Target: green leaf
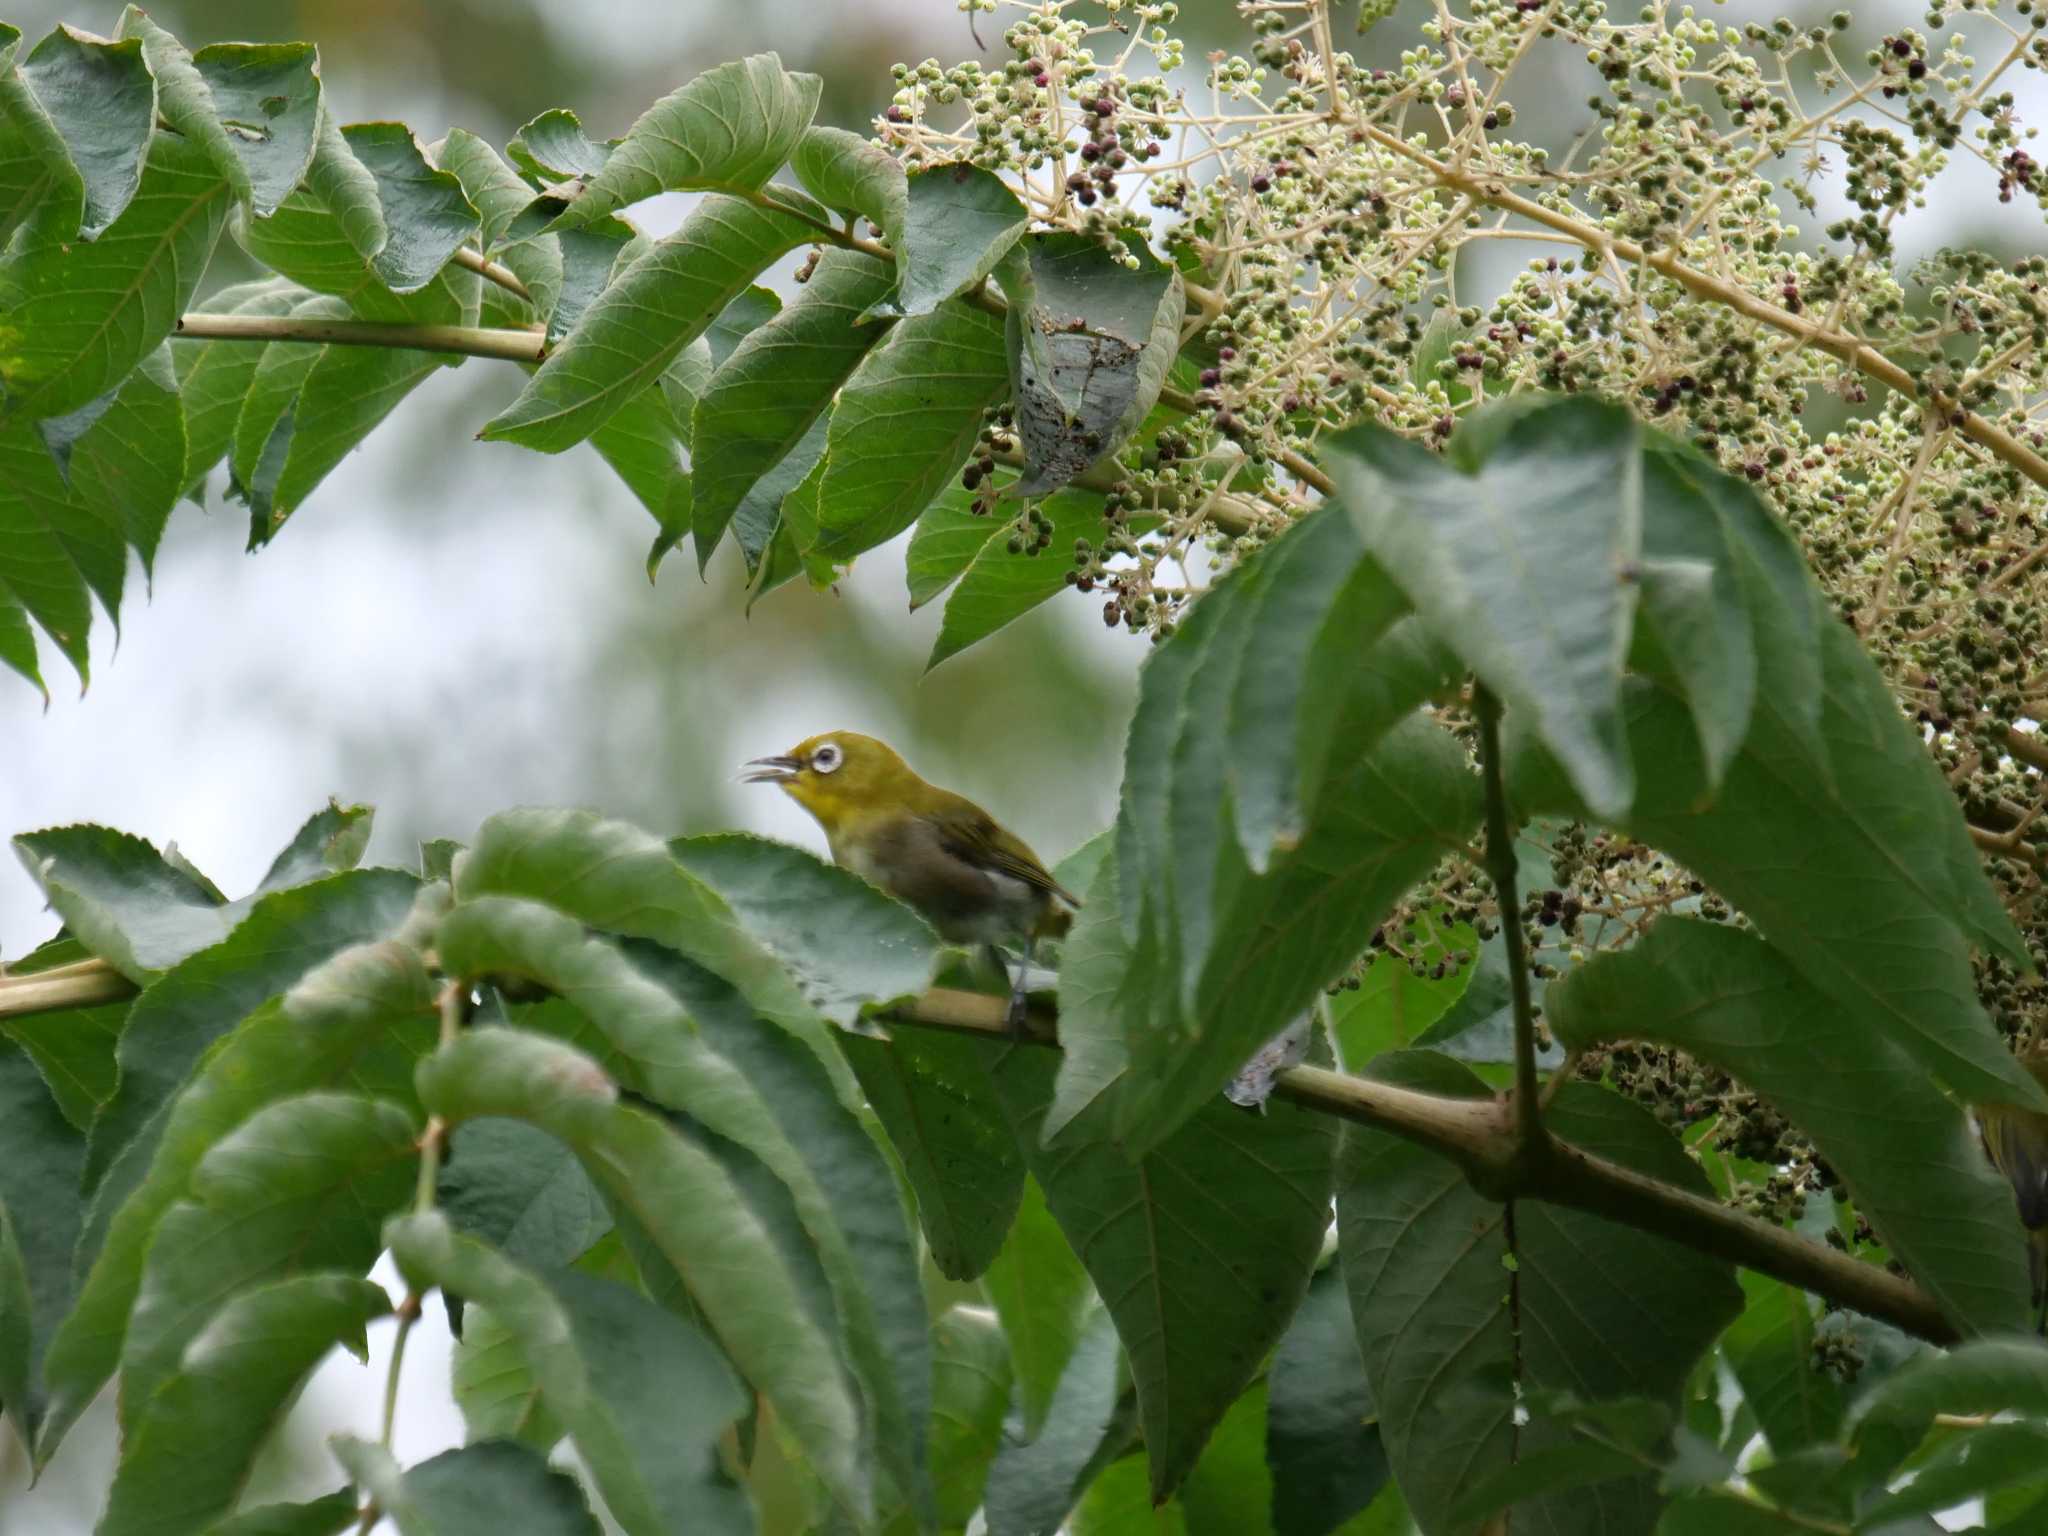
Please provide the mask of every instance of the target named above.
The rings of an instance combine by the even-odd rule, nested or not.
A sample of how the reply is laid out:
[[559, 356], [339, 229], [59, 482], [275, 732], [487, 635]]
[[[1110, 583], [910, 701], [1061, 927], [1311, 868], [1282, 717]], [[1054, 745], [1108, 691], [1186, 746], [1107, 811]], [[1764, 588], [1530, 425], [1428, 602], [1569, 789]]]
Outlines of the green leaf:
[[1010, 1396], [1011, 1364], [1003, 1328], [987, 1310], [958, 1304], [939, 1316], [933, 1327], [934, 1349], [933, 1413], [928, 1460], [937, 1481], [937, 1511], [942, 1527], [964, 1527], [980, 1506], [988, 1469], [1002, 1442], [1005, 1413]]
[[366, 1271], [381, 1250], [381, 1218], [403, 1205], [415, 1181], [419, 1129], [409, 1112], [392, 1103], [351, 1095], [316, 1092], [270, 1103], [209, 1149], [191, 1175], [188, 1198], [171, 1207], [157, 1225], [126, 1335], [120, 1367], [120, 1403], [123, 1428], [133, 1432], [157, 1391], [175, 1375], [183, 1349], [227, 1296], [310, 1270]]
[[721, 310], [776, 258], [812, 237], [817, 231], [789, 214], [723, 197], [706, 198], [675, 233], [657, 242], [623, 271], [590, 303], [563, 344], [551, 353], [513, 404], [485, 426], [485, 439], [510, 441], [545, 452], [559, 452], [584, 439], [629, 400], [654, 383], [686, 345], [704, 332]]
[[444, 1292], [444, 1300], [452, 1319], [460, 1308], [461, 1330], [450, 1372], [450, 1389], [463, 1416], [469, 1445], [499, 1439], [516, 1439], [547, 1456], [567, 1432], [541, 1402], [539, 1385], [529, 1367], [519, 1338], [486, 1307], [469, 1304], [452, 1293]]
[[1842, 1388], [1817, 1365], [1813, 1352], [1814, 1332], [1811, 1302], [1800, 1289], [1746, 1270], [1738, 1276], [1746, 1297], [1745, 1309], [1722, 1336], [1720, 1348], [1775, 1455], [1782, 1457], [1812, 1444], [1833, 1441], [1840, 1427], [1844, 1408]]
[[904, 166], [883, 146], [843, 129], [812, 125], [799, 138], [790, 156], [790, 165], [799, 182], [822, 203], [835, 210], [863, 215], [896, 254], [904, 251], [909, 195]]
[[14, 617], [7, 622], [6, 662], [41, 687], [34, 642], [26, 623], [31, 616], [69, 661], [84, 687], [89, 675], [90, 585], [102, 594], [117, 591], [126, 566], [118, 532], [92, 513], [64, 483], [58, 466], [35, 427], [19, 422], [0, 427], [0, 597]]
[[[1968, 958], [1969, 943], [1994, 938], [1982, 865], [1965, 872], [1956, 854], [1967, 833], [1939, 770], [1900, 715], [1892, 692], [1844, 625], [1826, 624], [1820, 633], [1825, 672], [1823, 732], [1829, 755], [1826, 775], [1811, 771], [1772, 689], [1762, 691], [1751, 730], [1717, 797], [1708, 795], [1694, 731], [1682, 702], [1651, 682], [1632, 680], [1626, 696], [1626, 726], [1637, 761], [1658, 766], [1624, 824], [1629, 832], [1681, 862], [1742, 912], [1805, 981], [1888, 1036], [1967, 1100], [2043, 1106], [2048, 1100], [2015, 1062], [1979, 1004]], [[1510, 742], [1511, 793], [1524, 811], [1578, 809], [1560, 776], [1525, 741]]]
[[176, 1536], [201, 1531], [231, 1508], [264, 1439], [305, 1377], [337, 1342], [366, 1360], [365, 1325], [391, 1308], [385, 1293], [373, 1283], [348, 1276], [316, 1272], [247, 1291], [228, 1301], [187, 1346], [176, 1368], [143, 1406], [125, 1442], [98, 1536]]
[[[1119, 1097], [1119, 1126], [1134, 1147], [1146, 1146], [1208, 1102], [1255, 1050], [1313, 1003], [1325, 981], [1353, 961], [1391, 904], [1446, 853], [1460, 849], [1479, 818], [1479, 795], [1462, 747], [1434, 723], [1415, 717], [1357, 759], [1333, 752], [1333, 772], [1299, 846], [1263, 878], [1242, 878], [1213, 921], [1214, 946], [1206, 945], [1192, 1007], [1170, 1022], [1127, 1032], [1133, 1069], [1130, 1090]], [[1177, 773], [1175, 789], [1202, 812], [1201, 788]], [[1229, 856], [1236, 851], [1226, 832], [1216, 840]], [[1340, 744], [1368, 733], [1339, 731]]]
[[[1031, 611], [1063, 590], [1074, 570], [1072, 553], [1077, 539], [1099, 540], [1105, 527], [1101, 494], [1087, 491], [1067, 491], [1047, 497], [1037, 508], [1052, 524], [1048, 547], [1012, 553], [1004, 540], [988, 537], [986, 531], [998, 531], [1001, 525], [993, 518], [976, 520], [985, 531], [983, 541], [946, 604], [942, 625], [926, 664], [933, 667]], [[1153, 524], [1147, 523], [1131, 530], [1143, 533]]]
[[57, 1330], [46, 1367], [52, 1408], [36, 1444], [37, 1465], [46, 1464], [64, 1434], [104, 1385], [118, 1361], [149, 1245], [165, 1212], [187, 1193], [193, 1172], [210, 1148], [261, 1107], [299, 1092], [341, 1087], [405, 1102], [410, 1098], [413, 1062], [432, 1045], [438, 1023], [430, 980], [416, 953], [392, 941], [347, 949], [301, 979], [283, 1001], [265, 1005], [212, 1046], [149, 1138], [130, 1149], [99, 1196], [80, 1259], [86, 1266], [77, 1304]]
[[1383, 637], [1407, 609], [1407, 602], [1375, 563], [1366, 559], [1356, 532], [1341, 511], [1321, 511], [1299, 518], [1259, 559], [1268, 568], [1264, 582], [1244, 595], [1254, 605], [1228, 696], [1228, 778], [1239, 845], [1254, 872], [1267, 870], [1275, 853], [1298, 843], [1328, 772], [1318, 747], [1327, 748], [1339, 701], [1331, 696], [1329, 679], [1345, 679], [1373, 663]]
[[1559, 1038], [1573, 1048], [1625, 1036], [1669, 1043], [1741, 1079], [1800, 1127], [1841, 1177], [1894, 1256], [1930, 1290], [1965, 1333], [2023, 1328], [2028, 1312], [2022, 1233], [2013, 1219], [2010, 1189], [1987, 1164], [1961, 1110], [1866, 1016], [1842, 1006], [1801, 979], [1789, 957], [1748, 933], [1695, 919], [1660, 919], [1641, 943], [1581, 967], [1545, 994], [1545, 1017]]
[[772, 52], [721, 65], [700, 75], [648, 108], [634, 123], [557, 222], [565, 226], [583, 227], [604, 215], [666, 191], [754, 192], [764, 186], [790, 157], [816, 110], [822, 83], [815, 75], [787, 73]]
[[17, 61], [16, 70], [34, 105], [15, 99], [42, 117], [63, 145], [71, 175], [82, 186], [81, 223], [58, 234], [58, 239], [91, 241], [113, 224], [136, 196], [151, 143], [157, 108], [157, 88], [139, 45], [131, 40], [111, 41], [60, 25]]
[[920, 516], [906, 552], [906, 578], [913, 611], [938, 596], [965, 572], [996, 532], [1005, 526], [1003, 519], [973, 510], [979, 495], [956, 482], [939, 495]]
[[719, 1162], [644, 1112], [617, 1104], [614, 1087], [593, 1061], [553, 1041], [501, 1029], [474, 1028], [421, 1067], [419, 1088], [427, 1107], [452, 1121], [501, 1114], [529, 1120], [570, 1144], [618, 1210], [628, 1213], [674, 1267], [732, 1360], [774, 1407], [791, 1435], [839, 1501], [859, 1518], [867, 1506], [866, 1480], [853, 1461], [859, 1439], [857, 1411], [838, 1373], [834, 1346], [811, 1321], [773, 1244]]
[[84, 1148], [83, 1137], [66, 1121], [26, 1053], [0, 1039], [0, 1225], [6, 1229], [0, 1240], [0, 1399], [24, 1440], [32, 1439], [49, 1406], [49, 1396], [39, 1377], [54, 1330], [76, 1293], [71, 1258], [83, 1217], [83, 1202], [76, 1192]]
[[1473, 1522], [1511, 1506], [1536, 1502], [1595, 1485], [1639, 1477], [1644, 1469], [1641, 1460], [1616, 1448], [1596, 1442], [1574, 1440], [1548, 1446], [1525, 1455], [1487, 1477], [1460, 1498], [1451, 1517], [1459, 1522]]
[[1367, 549], [1380, 562], [1438, 635], [1455, 636], [1460, 655], [1562, 762], [1579, 794], [1597, 815], [1610, 820], [1626, 811], [1635, 792], [1635, 773], [1623, 736], [1620, 689], [1640, 589], [1624, 574], [1641, 560], [1643, 501], [1640, 435], [1633, 417], [1620, 408], [1587, 397], [1551, 403], [1506, 419], [1477, 473], [1460, 473], [1420, 447], [1375, 426], [1356, 427], [1332, 444], [1331, 471]]
[[484, 253], [492, 254], [524, 284], [531, 298], [524, 313], [534, 320], [552, 323], [565, 283], [565, 262], [560, 237], [544, 236], [504, 243], [512, 223], [531, 199], [531, 190], [485, 140], [460, 129], [451, 129], [436, 153], [436, 164], [456, 175], [469, 202], [478, 210], [480, 225], [478, 237]]
[[1029, 1441], [1017, 1438], [1014, 1425], [1005, 1426], [1004, 1441], [989, 1470], [984, 1507], [990, 1536], [1054, 1536], [1095, 1474], [1123, 1451], [1130, 1438], [1130, 1420], [1119, 1411], [1120, 1365], [1117, 1335], [1107, 1314], [1098, 1312], [1082, 1337], [1063, 1375], [1040, 1432]]
[[955, 300], [926, 315], [900, 321], [883, 343], [869, 352], [844, 385], [830, 418], [824, 476], [820, 490], [821, 520], [815, 554], [843, 563], [908, 527], [962, 466], [979, 436], [985, 409], [1003, 399], [1010, 387], [999, 320], [985, 311]]
[[[703, 1035], [756, 1086], [816, 1187], [814, 1194], [801, 1181], [789, 1180], [794, 1212], [804, 1231], [821, 1233], [816, 1243], [847, 1339], [852, 1363], [877, 1417], [881, 1457], [921, 1511], [930, 1501], [921, 1454], [931, 1410], [931, 1341], [917, 1248], [898, 1179], [878, 1140], [851, 1108], [852, 1084], [842, 1086], [837, 1057], [826, 1044], [763, 1026], [755, 1011], [732, 986], [691, 962], [645, 941], [631, 941], [625, 948], [637, 966], [682, 1001]], [[739, 849], [721, 848], [710, 859], [684, 858], [702, 874]], [[750, 915], [750, 899], [715, 880]], [[679, 845], [700, 854], [709, 840], [695, 839]], [[820, 1207], [829, 1210], [840, 1237], [825, 1226]]]
[[[236, 340], [193, 340], [175, 337], [170, 345], [184, 403], [188, 445], [185, 461], [187, 486], [195, 491], [232, 445], [241, 407], [269, 347]], [[195, 306], [202, 313], [276, 317], [288, 314], [307, 294], [285, 280], [272, 278], [222, 289]]]
[[75, 410], [110, 390], [175, 330], [226, 221], [232, 191], [202, 149], [176, 134], [153, 135], [140, 186], [120, 217], [92, 242], [68, 246], [42, 245], [21, 251], [0, 270], [0, 415], [11, 420], [41, 419]]
[[691, 431], [694, 496], [691, 517], [701, 571], [747, 492], [793, 449], [831, 402], [832, 396], [886, 329], [884, 322], [860, 322], [859, 317], [893, 287], [893, 274], [886, 264], [861, 253], [835, 250], [822, 255], [809, 281], [790, 305], [746, 336], [714, 374], [697, 402]]
[[667, 393], [656, 384], [625, 404], [591, 435], [589, 442], [665, 531], [687, 528], [694, 499], [693, 476], [685, 467], [681, 449], [687, 442], [687, 433], [680, 432]]
[[825, 862], [798, 847], [744, 834], [726, 833], [673, 840], [667, 847], [678, 864], [723, 899], [745, 931], [767, 952], [779, 959], [817, 1011], [841, 1026], [853, 1026], [863, 1008], [918, 994], [932, 984], [942, 946], [923, 919], [850, 871]]
[[358, 867], [366, 849], [374, 821], [373, 807], [330, 799], [329, 804], [309, 817], [271, 863], [257, 889], [262, 892], [284, 889]]
[[721, 895], [678, 863], [664, 843], [640, 829], [585, 812], [528, 810], [503, 813], [485, 822], [461, 872], [458, 895], [465, 899], [486, 894], [522, 895], [547, 902], [598, 930], [651, 940], [680, 953], [736, 986], [762, 1017], [820, 1047], [825, 1043], [824, 1022], [779, 962], [756, 939]]
[[990, 274], [1028, 227], [1028, 212], [997, 174], [962, 161], [928, 166], [908, 174], [905, 234], [898, 247], [901, 282], [893, 301], [878, 308], [877, 313], [910, 316], [928, 315], [948, 300], [960, 297]]
[[345, 1488], [320, 1498], [304, 1503], [257, 1506], [217, 1522], [207, 1529], [206, 1536], [338, 1536], [356, 1522], [358, 1513], [356, 1499], [351, 1491]]
[[1042, 1427], [1060, 1381], [1091, 1314], [1094, 1293], [1087, 1274], [1053, 1216], [1038, 1182], [1027, 1177], [1015, 1218], [999, 1250], [982, 1277], [983, 1287], [1002, 1324], [1024, 1435], [1035, 1436]]
[[1142, 245], [1111, 251], [1096, 235], [1057, 231], [1026, 235], [1001, 274], [1009, 301], [1005, 340], [1016, 419], [1026, 460], [1024, 476], [1011, 491], [1027, 497], [1060, 488], [1120, 448], [1140, 427], [1156, 402], [1178, 350], [1186, 297], [1179, 273]]
[[157, 108], [168, 125], [201, 145], [236, 193], [259, 216], [268, 214], [296, 188], [312, 161], [322, 103], [317, 49], [309, 43], [213, 45], [192, 56], [172, 35], [131, 4], [121, 17], [120, 36], [138, 38], [157, 86]]
[[418, 141], [402, 123], [362, 123], [340, 129], [347, 154], [370, 176], [376, 197], [362, 210], [376, 215], [368, 224], [368, 235], [346, 215], [342, 216], [357, 251], [392, 293], [408, 294], [426, 286], [438, 274], [463, 242], [479, 238], [480, 222], [455, 174], [432, 167]]
[[1880, 1483], [1897, 1470], [1933, 1426], [1936, 1414], [1967, 1415], [2013, 1411], [2037, 1419], [2048, 1415], [2048, 1353], [2031, 1337], [1969, 1341], [1946, 1353], [1931, 1352], [1907, 1364], [1861, 1398], [1852, 1409], [1851, 1439], [1856, 1453], [1856, 1465], [1868, 1484]]
[[1278, 1536], [1325, 1536], [1371, 1505], [1388, 1480], [1389, 1468], [1377, 1425], [1377, 1408], [1361, 1362], [1345, 1283], [1337, 1266], [1319, 1271], [1276, 1351], [1268, 1375], [1265, 1459], [1272, 1472], [1272, 1524]]
[[565, 1269], [541, 1273], [522, 1268], [474, 1240], [457, 1234], [440, 1214], [401, 1217], [390, 1225], [388, 1241], [398, 1266], [416, 1288], [435, 1285], [478, 1302], [514, 1335], [549, 1412], [572, 1436], [611, 1514], [630, 1536], [658, 1536], [679, 1529], [751, 1533], [753, 1523], [745, 1495], [722, 1479], [717, 1460], [718, 1438], [748, 1407], [748, 1398], [717, 1351], [683, 1320], [622, 1286]]
[[2001, 1421], [1965, 1432], [1915, 1468], [1912, 1483], [1875, 1501], [1860, 1518], [1858, 1529], [1883, 1532], [1892, 1523], [1915, 1515], [1936, 1515], [2000, 1490], [2030, 1486], [2038, 1489], [2048, 1478], [2048, 1430], [2033, 1424]]
[[[269, 541], [334, 468], [421, 383], [448, 362], [444, 355], [412, 349], [369, 348], [336, 344], [319, 348], [285, 420], [288, 437], [273, 476], [267, 465], [248, 481], [251, 522], [249, 546], [253, 551]], [[276, 452], [277, 436], [266, 445], [266, 455]]]
[[542, 1270], [566, 1267], [611, 1230], [612, 1221], [599, 1192], [569, 1149], [552, 1136], [516, 1121], [486, 1120], [465, 1125], [456, 1134], [438, 1180], [437, 1205], [460, 1231], [476, 1237], [511, 1260]]
[[1213, 1099], [1185, 1126], [1142, 1156], [1128, 1155], [1108, 1131], [1113, 1104], [1105, 1100], [1074, 1120], [1051, 1150], [1041, 1143], [1042, 1124], [1053, 1096], [1054, 1064], [1039, 1053], [1015, 1049], [991, 1073], [1049, 1207], [1108, 1306], [1129, 1355], [1157, 1502], [1171, 1493], [1191, 1467], [1210, 1433], [1278, 1340], [1305, 1291], [1328, 1224], [1334, 1127], [1329, 1120], [1281, 1103], [1254, 1114]]
[[339, 1435], [330, 1442], [337, 1457], [355, 1481], [393, 1522], [401, 1536], [499, 1536], [514, 1530], [525, 1536], [600, 1536], [600, 1526], [591, 1513], [575, 1477], [553, 1470], [533, 1451], [508, 1441], [494, 1441], [446, 1452], [402, 1472], [389, 1453], [377, 1444]]
[[[1566, 1390], [1587, 1401], [1627, 1396], [1676, 1403], [1695, 1361], [1741, 1304], [1728, 1268], [1665, 1241], [1563, 1207], [1517, 1201], [1511, 1249], [1501, 1207], [1472, 1190], [1455, 1164], [1386, 1133], [1349, 1124], [1346, 1128], [1337, 1201], [1340, 1254], [1366, 1373], [1375, 1395], [1383, 1444], [1410, 1507], [1425, 1531], [1468, 1533], [1477, 1527], [1453, 1514], [1470, 1488], [1516, 1461], [1568, 1440], [1569, 1430], [1542, 1417], [1516, 1430], [1514, 1391]], [[1571, 1144], [1687, 1190], [1708, 1193], [1707, 1179], [1649, 1112], [1603, 1089], [1568, 1082], [1545, 1109], [1548, 1127]], [[1659, 1503], [1652, 1480], [1636, 1479], [1531, 1503], [1526, 1512], [1534, 1527], [1617, 1533], [1649, 1529]], [[1469, 1070], [1431, 1052], [1382, 1055], [1368, 1075], [1403, 1086], [1462, 1098], [1491, 1093]]]
[[1002, 1246], [1023, 1191], [1024, 1169], [1014, 1137], [1002, 1120], [981, 1055], [972, 1042], [905, 1027], [889, 1042], [845, 1034], [837, 1041], [897, 1151], [916, 1197], [919, 1219], [937, 1268], [951, 1280], [970, 1280], [983, 1274]]
[[602, 170], [614, 146], [591, 141], [574, 111], [558, 108], [544, 112], [519, 129], [507, 143], [507, 156], [524, 172], [540, 181], [558, 181], [592, 177]]
[[72, 447], [69, 476], [77, 497], [118, 530], [139, 555], [146, 576], [152, 571], [154, 555], [171, 512], [188, 484], [185, 409], [167, 347], [150, 353], [119, 387], [110, 403]]
[[1060, 1056], [1053, 1101], [1040, 1133], [1044, 1139], [1056, 1139], [1073, 1120], [1114, 1090], [1129, 1069], [1130, 1051], [1124, 1032], [1124, 988], [1135, 972], [1119, 914], [1121, 873], [1114, 846], [1106, 851], [1084, 893], [1084, 902], [1063, 945], [1058, 984]]
[[584, 230], [565, 230], [555, 237], [561, 250], [563, 271], [560, 296], [547, 317], [547, 345], [556, 347], [575, 327], [617, 273], [623, 272], [652, 244], [622, 219], [612, 218]]
[[201, 947], [217, 941], [229, 927], [213, 894], [169, 864], [145, 840], [100, 827], [79, 825], [16, 835], [13, 848], [55, 912], [88, 949], [136, 982], [147, 982]]
[[130, 1171], [138, 1174], [147, 1158], [158, 1117], [208, 1047], [253, 1010], [347, 947], [384, 937], [396, 930], [410, 910], [419, 883], [407, 873], [391, 870], [349, 871], [261, 897], [234, 923], [239, 904], [209, 910], [224, 917], [225, 936], [154, 978], [133, 1006], [117, 1050], [121, 1076], [115, 1093], [95, 1122], [87, 1171], [87, 1188], [97, 1188], [117, 1159], [134, 1146], [139, 1154]]
[[34, 1062], [67, 1121], [84, 1133], [98, 1110], [114, 1093], [117, 1075], [116, 1044], [131, 1004], [125, 1000], [93, 1007], [54, 1010], [14, 1016], [0, 1025], [0, 1033], [25, 1050]]

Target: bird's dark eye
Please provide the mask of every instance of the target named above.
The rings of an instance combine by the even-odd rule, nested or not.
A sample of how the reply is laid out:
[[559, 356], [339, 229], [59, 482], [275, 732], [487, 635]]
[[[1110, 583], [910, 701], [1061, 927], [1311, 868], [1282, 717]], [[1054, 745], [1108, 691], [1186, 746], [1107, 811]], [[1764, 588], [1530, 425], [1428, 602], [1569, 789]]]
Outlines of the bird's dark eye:
[[828, 742], [820, 745], [811, 754], [809, 765], [816, 773], [827, 774], [837, 769], [843, 761], [843, 753], [837, 744]]

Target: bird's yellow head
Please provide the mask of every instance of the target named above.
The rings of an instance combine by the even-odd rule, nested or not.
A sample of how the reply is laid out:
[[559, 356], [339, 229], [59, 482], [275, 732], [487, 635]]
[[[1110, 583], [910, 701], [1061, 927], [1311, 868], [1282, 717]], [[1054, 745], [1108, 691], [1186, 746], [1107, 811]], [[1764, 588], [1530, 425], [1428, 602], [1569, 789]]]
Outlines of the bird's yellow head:
[[884, 810], [914, 808], [925, 784], [894, 750], [880, 740], [854, 732], [838, 731], [812, 736], [780, 756], [757, 759], [747, 764], [746, 782], [777, 784], [831, 833], [858, 818]]

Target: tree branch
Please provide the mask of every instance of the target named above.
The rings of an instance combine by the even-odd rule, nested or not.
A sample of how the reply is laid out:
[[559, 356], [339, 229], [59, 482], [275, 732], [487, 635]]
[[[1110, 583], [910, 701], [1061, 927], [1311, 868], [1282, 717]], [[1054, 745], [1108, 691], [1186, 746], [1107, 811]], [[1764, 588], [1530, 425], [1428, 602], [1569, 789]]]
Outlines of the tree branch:
[[[1392, 1133], [1457, 1163], [1474, 1187], [1494, 1200], [1532, 1199], [1576, 1209], [1667, 1238], [1695, 1251], [1763, 1273], [1943, 1346], [1957, 1342], [1960, 1335], [1929, 1294], [1909, 1280], [1700, 1195], [1655, 1180], [1549, 1137], [1544, 1157], [1524, 1158], [1508, 1107], [1494, 1101], [1443, 1098], [1316, 1067], [1296, 1066], [1277, 1075], [1274, 1091], [1291, 1102]], [[1009, 1039], [1005, 999], [979, 993], [935, 989], [883, 1016], [896, 1022]], [[1027, 1015], [1027, 1039], [1056, 1046], [1054, 1015], [1035, 1005]]]
[[498, 329], [434, 324], [400, 324], [372, 321], [285, 316], [191, 313], [179, 320], [177, 336], [210, 340], [283, 341], [395, 348], [467, 355], [531, 364], [546, 360], [548, 348], [543, 330]]
[[[1960, 1335], [1928, 1294], [1911, 1281], [1700, 1195], [1652, 1179], [1549, 1137], [1542, 1158], [1525, 1157], [1509, 1108], [1496, 1101], [1444, 1098], [1315, 1067], [1297, 1066], [1277, 1075], [1275, 1092], [1292, 1103], [1392, 1133], [1455, 1162], [1477, 1190], [1496, 1200], [1534, 1199], [1580, 1210], [1662, 1236], [1711, 1257], [1756, 1270], [1938, 1344], [1953, 1344]], [[111, 1001], [137, 990], [102, 961], [91, 961], [46, 973], [0, 978], [0, 1018]], [[1006, 997], [937, 987], [883, 1014], [887, 1021], [1013, 1041]], [[1025, 1019], [1025, 1038], [1057, 1048], [1056, 1014], [1034, 1002]]]

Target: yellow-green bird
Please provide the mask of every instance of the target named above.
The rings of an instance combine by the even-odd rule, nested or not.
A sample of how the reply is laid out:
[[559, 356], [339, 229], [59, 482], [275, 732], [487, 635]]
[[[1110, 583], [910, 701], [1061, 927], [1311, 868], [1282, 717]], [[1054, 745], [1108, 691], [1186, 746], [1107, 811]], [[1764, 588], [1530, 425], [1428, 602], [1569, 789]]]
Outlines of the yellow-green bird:
[[[2001, 1105], [1976, 1107], [1984, 1147], [1991, 1161], [2013, 1186], [2019, 1217], [2029, 1236], [2028, 1258], [2038, 1330], [2048, 1334], [2048, 1114]], [[2038, 1046], [2019, 1060], [2044, 1087], [2048, 1087], [2048, 1048]]]
[[991, 948], [1020, 947], [1024, 961], [1012, 979], [1008, 1019], [1012, 1031], [1022, 1030], [1027, 970], [1039, 939], [1063, 936], [1080, 901], [1055, 879], [1029, 847], [969, 799], [924, 781], [890, 746], [870, 736], [841, 730], [810, 737], [783, 755], [748, 762], [747, 782], [776, 783], [821, 825], [835, 861], [917, 910], [946, 941]]

